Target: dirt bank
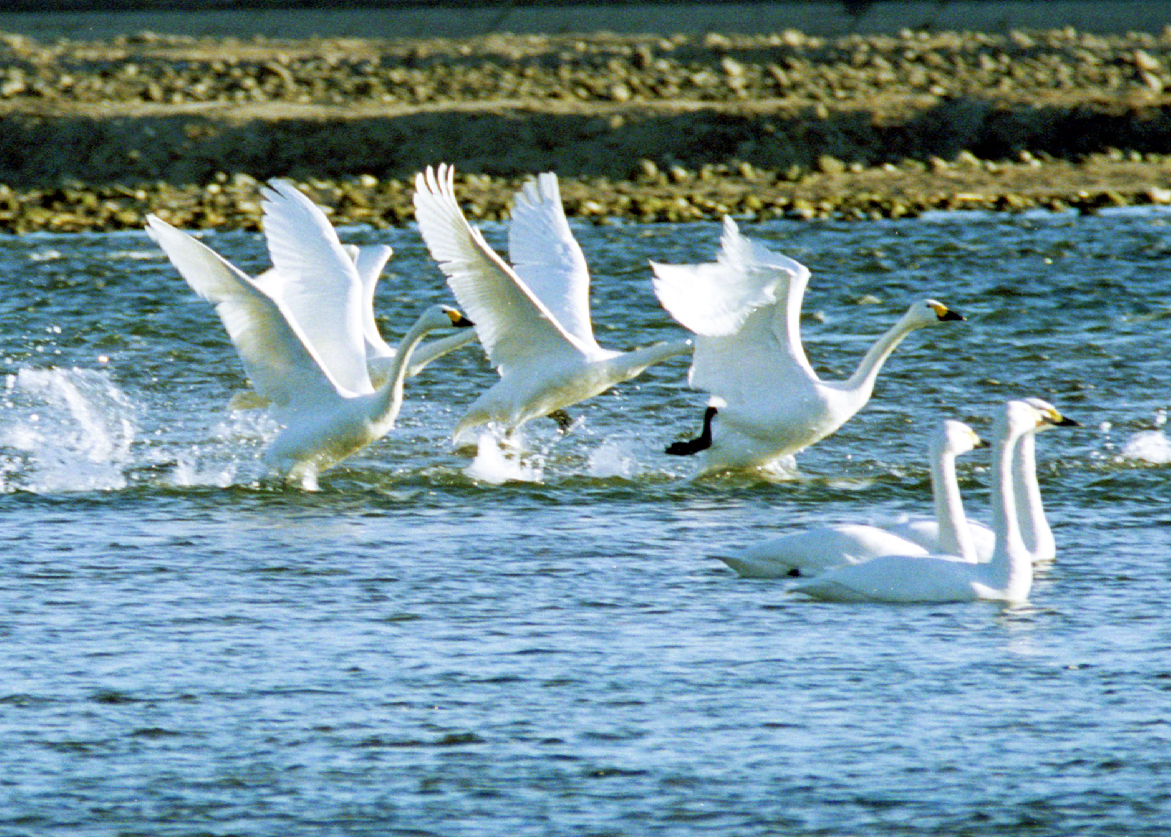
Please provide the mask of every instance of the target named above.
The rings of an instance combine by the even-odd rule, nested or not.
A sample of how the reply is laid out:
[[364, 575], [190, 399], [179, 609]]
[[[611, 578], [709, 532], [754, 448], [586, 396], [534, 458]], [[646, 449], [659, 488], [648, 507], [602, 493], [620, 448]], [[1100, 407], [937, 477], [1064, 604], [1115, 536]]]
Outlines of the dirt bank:
[[562, 174], [568, 211], [584, 217], [689, 220], [733, 212], [764, 217], [897, 217], [935, 208], [1097, 207], [1171, 201], [1171, 34], [1093, 35], [1065, 29], [1030, 33], [924, 33], [816, 38], [791, 30], [766, 35], [590, 36], [501, 35], [453, 39], [332, 39], [204, 38], [152, 34], [87, 41], [0, 36], [0, 230], [137, 227], [148, 210], [187, 226], [256, 225], [258, 180], [287, 175], [305, 184], [343, 220], [392, 225], [410, 221], [410, 178], [425, 164], [448, 160], [469, 176], [462, 186], [470, 215], [500, 217], [520, 177], [551, 168]]

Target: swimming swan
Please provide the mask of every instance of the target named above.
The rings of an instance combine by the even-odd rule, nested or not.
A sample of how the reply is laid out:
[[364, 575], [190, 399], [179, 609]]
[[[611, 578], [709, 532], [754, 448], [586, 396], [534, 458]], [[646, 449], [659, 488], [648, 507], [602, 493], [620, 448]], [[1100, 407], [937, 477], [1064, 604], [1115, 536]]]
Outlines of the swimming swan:
[[490, 422], [509, 432], [532, 418], [553, 414], [638, 375], [648, 366], [691, 350], [690, 341], [662, 343], [624, 353], [601, 348], [594, 338], [589, 309], [589, 277], [585, 259], [564, 215], [556, 176], [548, 172], [528, 181], [515, 198], [509, 230], [509, 251], [513, 266], [509, 266], [466, 221], [454, 194], [452, 167], [442, 164], [436, 170], [429, 167], [416, 177], [415, 208], [420, 232], [460, 304], [476, 324], [476, 333], [501, 378], [474, 401], [456, 426], [452, 437], [457, 440], [473, 427]]
[[[361, 327], [362, 290], [353, 265], [324, 216], [308, 199], [297, 200], [293, 191], [282, 194], [292, 202], [273, 201], [274, 190], [265, 190], [265, 230], [274, 264], [286, 286], [276, 298], [248, 276], [191, 237], [153, 215], [148, 217], [148, 231], [196, 293], [213, 303], [258, 393], [269, 401], [274, 418], [285, 426], [263, 454], [268, 470], [311, 489], [316, 483], [316, 474], [386, 434], [393, 425], [401, 406], [405, 374], [413, 351], [426, 334], [438, 328], [471, 325], [456, 309], [432, 305], [421, 315], [400, 343], [387, 380], [378, 389], [371, 385]], [[337, 280], [344, 291], [318, 294], [320, 316], [301, 322], [289, 315], [287, 300], [296, 295], [309, 295]]]
[[912, 518], [881, 526], [885, 530], [915, 543], [929, 552], [955, 555], [972, 562], [989, 560], [995, 546], [995, 532], [983, 524], [969, 519], [965, 513], [955, 470], [956, 456], [985, 445], [971, 428], [961, 422], [949, 420], [942, 423], [932, 438], [930, 449], [931, 480], [934, 511], [933, 518]]
[[[953, 467], [951, 476], [943, 480], [932, 479], [936, 502], [936, 519], [913, 519], [883, 527], [921, 546], [929, 551], [961, 555], [972, 560], [985, 561], [990, 560], [995, 544], [995, 533], [987, 525], [965, 518]], [[1039, 410], [1050, 413], [1054, 419], [1023, 435], [1017, 445], [1013, 459], [1014, 503], [1023, 541], [1034, 563], [1054, 560], [1056, 553], [1055, 540], [1045, 515], [1036, 473], [1035, 458], [1035, 434], [1053, 426], [1079, 426], [1076, 421], [1063, 417], [1050, 402], [1034, 397], [1023, 399]], [[941, 484], [948, 495], [941, 501], [956, 511], [940, 516], [941, 497], [938, 488]], [[969, 536], [969, 543], [957, 542], [953, 536], [966, 531]], [[966, 519], [966, 529], [957, 524]], [[949, 521], [956, 521], [957, 525], [949, 525]]]
[[934, 539], [909, 537], [902, 532], [908, 530], [917, 535], [925, 535], [924, 520], [892, 527], [855, 524], [820, 527], [764, 541], [737, 553], [716, 556], [742, 576], [756, 578], [803, 577], [816, 575], [832, 567], [858, 563], [880, 555], [943, 552], [975, 560], [973, 538], [964, 514], [955, 473], [955, 457], [985, 444], [969, 426], [959, 421], [949, 420], [941, 422], [930, 438], [929, 455], [936, 519], [931, 530]]
[[971, 563], [957, 556], [939, 554], [885, 555], [861, 563], [837, 567], [795, 586], [794, 590], [816, 598], [835, 601], [904, 603], [972, 601], [981, 599], [1022, 602], [1028, 598], [1033, 578], [1032, 559], [1022, 540], [1016, 517], [1012, 471], [1014, 451], [1022, 436], [1061, 417], [1021, 400], [1007, 402], [996, 424], [995, 475], [993, 486], [993, 510], [996, 546], [990, 562]]
[[964, 318], [941, 303], [930, 299], [915, 303], [869, 350], [852, 376], [846, 381], [822, 381], [809, 364], [799, 337], [799, 315], [810, 272], [804, 266], [741, 235], [733, 219], [725, 218], [720, 252], [716, 262], [696, 265], [652, 264], [655, 291], [664, 308], [685, 327], [697, 335], [689, 379], [691, 387], [711, 392], [705, 437], [672, 445], [666, 452], [683, 455], [702, 453], [701, 473], [727, 469], [761, 467], [830, 436], [869, 401], [880, 368], [898, 344], [913, 330]]

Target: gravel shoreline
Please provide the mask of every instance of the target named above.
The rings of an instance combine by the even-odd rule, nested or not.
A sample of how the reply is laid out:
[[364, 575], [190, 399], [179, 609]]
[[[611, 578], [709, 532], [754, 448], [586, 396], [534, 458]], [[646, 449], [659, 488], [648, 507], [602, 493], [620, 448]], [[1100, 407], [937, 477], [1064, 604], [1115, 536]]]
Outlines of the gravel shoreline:
[[259, 180], [289, 176], [332, 211], [336, 223], [409, 224], [413, 173], [430, 163], [454, 162], [470, 217], [505, 218], [512, 193], [528, 172], [558, 170], [568, 214], [593, 220], [690, 221], [731, 213], [755, 218], [902, 217], [937, 209], [1095, 209], [1134, 204], [1171, 203], [1171, 31], [1100, 36], [1064, 29], [1002, 34], [944, 32], [814, 38], [792, 30], [766, 35], [500, 35], [447, 39], [335, 39], [199, 38], [145, 33], [97, 41], [45, 40], [0, 33], [0, 231], [138, 228], [149, 211], [185, 227], [257, 227]]

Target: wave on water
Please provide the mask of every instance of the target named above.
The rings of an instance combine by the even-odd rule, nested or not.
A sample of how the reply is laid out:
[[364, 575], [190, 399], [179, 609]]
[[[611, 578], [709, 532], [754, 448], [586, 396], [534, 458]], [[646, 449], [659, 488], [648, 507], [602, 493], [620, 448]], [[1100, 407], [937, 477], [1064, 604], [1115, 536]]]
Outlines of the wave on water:
[[137, 431], [137, 409], [130, 399], [111, 381], [107, 372], [74, 368], [25, 368], [6, 376], [0, 412], [0, 491], [26, 490], [41, 493], [119, 489], [126, 486], [125, 469]]

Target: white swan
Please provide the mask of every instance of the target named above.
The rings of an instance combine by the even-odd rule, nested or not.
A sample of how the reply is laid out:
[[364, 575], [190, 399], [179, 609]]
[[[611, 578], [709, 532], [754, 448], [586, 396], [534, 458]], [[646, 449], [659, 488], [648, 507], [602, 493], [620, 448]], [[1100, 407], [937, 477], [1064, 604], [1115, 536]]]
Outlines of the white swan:
[[931, 480], [934, 510], [933, 518], [913, 517], [883, 526], [884, 530], [917, 544], [928, 552], [955, 555], [971, 562], [989, 560], [995, 545], [995, 532], [984, 524], [968, 519], [965, 513], [955, 470], [955, 456], [985, 445], [972, 429], [961, 422], [949, 420], [942, 423], [932, 439], [930, 450]]
[[[990, 560], [995, 544], [995, 533], [990, 527], [965, 517], [952, 465], [952, 473], [943, 479], [933, 478], [936, 506], [936, 519], [913, 519], [886, 526], [886, 530], [905, 538], [932, 552], [961, 555], [970, 560], [985, 561]], [[1023, 541], [1034, 562], [1052, 561], [1056, 554], [1055, 540], [1045, 515], [1036, 473], [1035, 458], [1035, 437], [1037, 432], [1056, 426], [1081, 426], [1076, 421], [1063, 417], [1051, 403], [1032, 396], [1023, 400], [1051, 416], [1050, 421], [1023, 435], [1017, 445], [1013, 460], [1014, 503]], [[941, 503], [955, 511], [940, 515]], [[939, 486], [944, 486], [946, 496], [940, 497]]]
[[[389, 245], [341, 246], [351, 258], [363, 289], [362, 332], [366, 347], [367, 364], [373, 386], [378, 387], [388, 378], [395, 351], [381, 336], [374, 315], [374, 300], [377, 283], [383, 270], [394, 251]], [[307, 292], [287, 292], [291, 279], [296, 283], [304, 280], [286, 276], [274, 266], [253, 278], [254, 285], [272, 298], [283, 300], [287, 317], [298, 323], [311, 323], [323, 314], [319, 302], [323, 294], [345, 294], [346, 284], [353, 279], [347, 272], [339, 282], [337, 276], [321, 275], [322, 286]], [[312, 214], [314, 226], [325, 225], [331, 238], [336, 238], [336, 233], [323, 212], [302, 213], [305, 203], [311, 203], [306, 196], [285, 180], [273, 180], [265, 193], [268, 217], [282, 212], [291, 224]], [[473, 331], [461, 331], [447, 337], [418, 346], [406, 371], [409, 377], [415, 376], [433, 361], [476, 339]], [[228, 408], [235, 410], [262, 408], [268, 406], [268, 401], [254, 390], [246, 390], [233, 395]]]
[[995, 475], [993, 486], [993, 510], [996, 547], [989, 562], [972, 563], [957, 556], [939, 554], [885, 555], [857, 564], [840, 566], [796, 585], [793, 589], [815, 598], [835, 601], [904, 603], [970, 601], [981, 599], [1022, 602], [1028, 598], [1033, 578], [1032, 559], [1021, 538], [1013, 495], [1013, 462], [1014, 450], [1022, 436], [1045, 424], [1052, 424], [1055, 416], [1021, 399], [1007, 402], [996, 424]]
[[414, 202], [420, 232], [460, 304], [476, 324], [476, 333], [501, 378], [473, 402], [452, 433], [457, 442], [472, 427], [492, 423], [509, 432], [534, 417], [559, 414], [565, 407], [594, 396], [641, 373], [648, 366], [690, 350], [690, 341], [662, 343], [624, 353], [601, 348], [594, 338], [589, 311], [589, 278], [585, 259], [564, 215], [556, 176], [549, 172], [527, 182], [515, 199], [509, 233], [510, 266], [493, 251], [479, 231], [468, 224], [455, 198], [452, 167], [441, 165], [417, 175]]
[[702, 453], [701, 473], [727, 469], [763, 467], [831, 435], [869, 401], [880, 368], [898, 344], [913, 330], [964, 317], [931, 299], [914, 304], [869, 350], [852, 376], [846, 381], [822, 381], [808, 362], [799, 337], [800, 306], [810, 273], [805, 267], [741, 235], [733, 219], [725, 218], [720, 252], [716, 262], [697, 265], [652, 264], [655, 290], [661, 303], [674, 318], [697, 335], [689, 384], [712, 394], [705, 417], [705, 433], [696, 439], [668, 446], [667, 453], [682, 455]]
[[[273, 416], [285, 426], [263, 454], [268, 470], [311, 489], [318, 473], [384, 435], [392, 427], [400, 409], [407, 366], [414, 349], [427, 333], [441, 327], [472, 325], [456, 310], [443, 306], [431, 306], [419, 318], [400, 343], [387, 380], [377, 390], [371, 385], [361, 327], [362, 289], [353, 263], [320, 210], [294, 191], [265, 190], [265, 230], [273, 262], [284, 286], [277, 297], [198, 241], [156, 217], [148, 216], [148, 231], [196, 293], [213, 303], [258, 393], [270, 402]], [[320, 315], [301, 322], [290, 316], [288, 299], [299, 296], [305, 311], [317, 309]]]
[[[815, 575], [835, 566], [858, 563], [880, 555], [943, 552], [976, 561], [973, 537], [965, 517], [955, 474], [955, 457], [984, 444], [970, 427], [962, 422], [948, 420], [941, 423], [930, 437], [929, 454], [936, 519], [930, 528], [933, 541], [924, 536], [928, 527], [919, 525], [929, 521], [915, 521], [890, 527], [855, 524], [820, 527], [764, 541], [737, 553], [716, 556], [742, 576], [755, 578], [802, 577]], [[907, 537], [905, 530], [918, 537]]]

